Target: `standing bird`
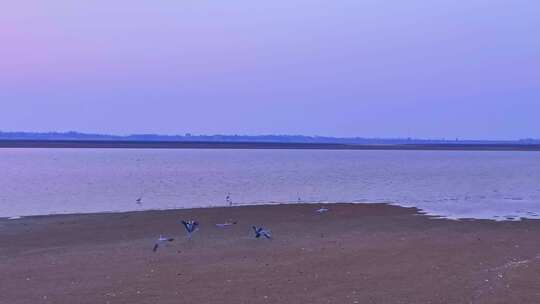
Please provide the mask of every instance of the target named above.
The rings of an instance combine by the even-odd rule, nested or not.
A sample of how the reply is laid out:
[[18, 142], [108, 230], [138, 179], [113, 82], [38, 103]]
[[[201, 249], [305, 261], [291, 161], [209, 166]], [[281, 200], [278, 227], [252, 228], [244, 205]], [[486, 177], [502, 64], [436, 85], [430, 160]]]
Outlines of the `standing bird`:
[[260, 227], [252, 226], [253, 231], [254, 230], [256, 239], [257, 238], [259, 238], [262, 236], [266, 237], [267, 239], [271, 239], [271, 233], [270, 231], [265, 229], [262, 227]]
[[155, 244], [153, 248], [153, 252], [156, 252], [161, 242], [162, 243], [166, 242], [170, 242], [174, 241], [174, 238], [165, 237], [161, 235], [160, 235]]
[[189, 236], [191, 239], [191, 234], [197, 230], [199, 225], [200, 224], [196, 221], [191, 220], [187, 221], [182, 220], [181, 222], [184, 226], [188, 234], [188, 238]]
[[229, 192], [226, 197], [226, 200], [227, 204], [231, 207], [233, 204], [232, 197], [231, 199], [231, 195]]

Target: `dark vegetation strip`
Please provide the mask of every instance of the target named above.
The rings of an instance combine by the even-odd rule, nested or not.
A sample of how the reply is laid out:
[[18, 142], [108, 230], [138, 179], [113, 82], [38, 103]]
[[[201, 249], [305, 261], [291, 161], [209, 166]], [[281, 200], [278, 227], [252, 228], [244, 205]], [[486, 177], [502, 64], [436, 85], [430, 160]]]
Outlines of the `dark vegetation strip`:
[[136, 149], [298, 149], [333, 150], [451, 150], [474, 151], [540, 151], [540, 145], [536, 144], [462, 144], [458, 143], [454, 144], [382, 144], [378, 145], [370, 144], [346, 144], [324, 143], [291, 143], [253, 142], [205, 142], [197, 141], [193, 142], [185, 141], [180, 142], [162, 141], [113, 141], [105, 140], [101, 141], [87, 140], [0, 140], [0, 148], [113, 148]]

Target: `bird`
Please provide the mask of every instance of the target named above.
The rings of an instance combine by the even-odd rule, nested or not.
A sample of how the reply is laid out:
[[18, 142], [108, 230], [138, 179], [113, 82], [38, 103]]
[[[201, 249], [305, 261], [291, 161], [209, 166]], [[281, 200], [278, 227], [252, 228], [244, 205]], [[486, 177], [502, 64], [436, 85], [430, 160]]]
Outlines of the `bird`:
[[142, 205], [142, 197], [140, 197], [136, 199], [136, 203], [139, 205]]
[[196, 231], [198, 226], [199, 226], [199, 223], [196, 221], [191, 220], [187, 221], [182, 220], [181, 222], [184, 226], [187, 232], [189, 237], [191, 237], [191, 234]]
[[323, 207], [317, 210], [316, 211], [316, 212], [321, 214], [326, 212], [330, 210], [328, 209]]
[[160, 235], [155, 244], [153, 248], [153, 252], [156, 252], [160, 244], [160, 243], [169, 242], [175, 241], [174, 240], [174, 238], [165, 237], [161, 235]]
[[220, 228], [225, 228], [225, 227], [237, 224], [237, 222], [236, 221], [230, 222], [231, 221], [224, 223], [219, 223], [215, 225]]
[[231, 199], [231, 195], [229, 192], [226, 197], [226, 201], [230, 207], [231, 206], [233, 205], [232, 197]]
[[270, 231], [265, 229], [262, 227], [260, 227], [252, 226], [253, 231], [254, 230], [256, 239], [257, 238], [259, 238], [262, 236], [266, 237], [267, 239], [271, 239], [271, 233]]

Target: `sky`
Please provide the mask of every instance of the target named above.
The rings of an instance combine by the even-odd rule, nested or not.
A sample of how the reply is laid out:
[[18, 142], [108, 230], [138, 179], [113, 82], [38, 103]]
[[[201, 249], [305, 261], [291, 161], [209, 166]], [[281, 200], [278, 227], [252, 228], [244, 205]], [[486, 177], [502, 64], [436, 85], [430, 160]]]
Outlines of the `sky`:
[[335, 0], [254, 1], [250, 0], [114, 0], [17, 0], [4, 3], [0, 12], [0, 131], [74, 131], [116, 134], [149, 133], [172, 134], [293, 134], [335, 136], [495, 139], [540, 138], [540, 1], [534, 0]]

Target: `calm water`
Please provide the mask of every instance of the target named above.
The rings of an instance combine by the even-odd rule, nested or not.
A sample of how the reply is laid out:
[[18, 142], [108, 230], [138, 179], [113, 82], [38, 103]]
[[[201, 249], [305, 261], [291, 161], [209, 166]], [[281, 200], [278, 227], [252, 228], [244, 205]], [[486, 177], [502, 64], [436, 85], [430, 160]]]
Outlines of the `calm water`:
[[[406, 206], [416, 206], [431, 214], [455, 218], [469, 217], [474, 218], [537, 217], [540, 213], [540, 152], [452, 152], [430, 151], [350, 151], [292, 150], [148, 150], [6, 149], [0, 151], [0, 217], [61, 213], [120, 211], [226, 205], [225, 198], [229, 192], [234, 204], [253, 204], [275, 202], [390, 202]], [[136, 201], [140, 196], [143, 202], [139, 205]]]

